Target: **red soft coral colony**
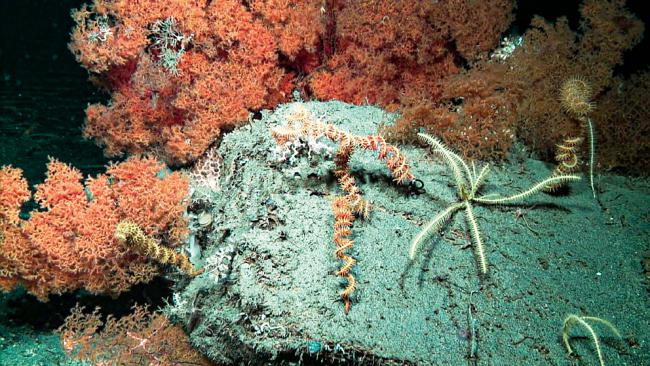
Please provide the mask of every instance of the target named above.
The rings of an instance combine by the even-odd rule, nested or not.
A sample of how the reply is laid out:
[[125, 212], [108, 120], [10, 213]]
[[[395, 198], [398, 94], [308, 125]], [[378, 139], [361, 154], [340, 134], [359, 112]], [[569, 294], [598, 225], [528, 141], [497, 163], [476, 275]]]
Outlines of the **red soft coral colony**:
[[272, 107], [289, 99], [292, 90], [296, 89], [322, 99], [337, 99], [356, 104], [371, 103], [394, 109], [400, 106], [419, 104], [438, 100], [441, 96], [440, 79], [460, 72], [459, 57], [474, 62], [498, 43], [500, 35], [511, 21], [514, 2], [510, 0], [495, 0], [476, 2], [457, 0], [426, 2], [407, 0], [397, 2], [384, 0], [350, 2], [337, 0], [171, 1], [118, 1], [96, 0], [91, 7], [85, 6], [72, 13], [77, 25], [73, 31], [70, 47], [80, 63], [93, 74], [93, 80], [113, 93], [109, 105], [95, 104], [88, 107], [85, 135], [96, 140], [109, 156], [131, 153], [154, 152], [169, 164], [179, 165], [194, 161], [224, 131], [246, 121], [251, 111]]
[[[416, 142], [415, 133], [420, 128], [435, 134], [464, 155], [481, 159], [504, 159], [516, 137], [548, 158], [556, 143], [577, 130], [559, 109], [557, 93], [563, 81], [580, 73], [594, 86], [596, 101], [601, 107], [593, 113], [604, 121], [595, 131], [610, 141], [612, 113], [602, 110], [611, 104], [603, 91], [613, 86], [612, 68], [622, 62], [622, 53], [639, 42], [644, 25], [625, 9], [625, 1], [585, 1], [581, 7], [581, 32], [572, 31], [563, 17], [553, 24], [536, 17], [516, 51], [508, 58], [489, 57], [513, 19], [514, 0], [364, 1], [323, 0], [125, 1], [99, 0], [72, 13], [76, 23], [69, 46], [79, 61], [93, 75], [92, 79], [112, 93], [110, 103], [89, 105], [84, 135], [95, 139], [109, 156], [152, 152], [169, 164], [182, 165], [194, 162], [221, 133], [249, 120], [249, 113], [287, 101], [294, 90], [322, 100], [336, 99], [355, 104], [376, 104], [391, 111], [399, 109], [402, 115], [395, 125], [385, 126], [381, 132], [388, 140]], [[630, 152], [626, 161], [618, 163], [606, 146], [602, 158], [609, 166], [624, 165], [636, 169], [633, 161], [638, 152]], [[625, 109], [619, 103], [610, 111]]]
[[327, 60], [325, 70], [316, 73], [310, 83], [315, 95], [322, 99], [338, 99], [357, 104], [367, 103], [378, 104], [393, 109], [399, 105], [411, 105], [437, 100], [441, 95], [440, 81], [446, 76], [458, 73], [461, 57], [470, 62], [475, 61], [498, 44], [500, 36], [511, 22], [514, 2], [509, 0], [470, 1], [461, 0], [431, 1], [406, 0], [402, 1], [362, 1], [346, 2], [336, 8], [335, 54]]
[[70, 47], [80, 63], [94, 75], [97, 82], [113, 93], [109, 105], [95, 104], [88, 107], [85, 135], [97, 139], [110, 157], [127, 152], [137, 154], [152, 150], [168, 163], [178, 165], [195, 160], [220, 134], [223, 128], [230, 128], [247, 119], [250, 111], [273, 106], [288, 99], [298, 72], [313, 69], [324, 28], [320, 24], [320, 1], [249, 1], [245, 7], [241, 1], [114, 1], [96, 0], [91, 7], [84, 7], [72, 13], [77, 25], [73, 31]]
[[19, 213], [22, 204], [29, 200], [31, 196], [27, 182], [22, 176], [22, 171], [19, 169], [6, 166], [0, 168], [0, 250], [0, 285], [0, 290], [9, 291], [17, 285], [19, 276], [28, 274], [28, 268], [23, 264], [28, 261], [30, 254], [22, 249], [26, 248], [26, 239], [22, 234], [18, 226], [17, 226], [20, 221]]
[[19, 169], [4, 167], [0, 171], [0, 289], [8, 291], [20, 284], [41, 300], [46, 300], [50, 294], [58, 294], [83, 288], [93, 293], [116, 295], [127, 290], [134, 284], [149, 281], [159, 273], [158, 266], [149, 262], [149, 258], [131, 250], [120, 243], [115, 237], [116, 226], [123, 221], [135, 222], [147, 235], [168, 245], [178, 245], [187, 233], [187, 224], [183, 215], [187, 206], [188, 179], [179, 173], [164, 174], [164, 164], [150, 158], [132, 158], [122, 163], [110, 166], [107, 173], [86, 180], [83, 185], [81, 172], [70, 166], [55, 160], [49, 161], [46, 182], [36, 186], [35, 200], [42, 210], [31, 212], [29, 220], [22, 220], [18, 215], [21, 204], [30, 199], [30, 193]]

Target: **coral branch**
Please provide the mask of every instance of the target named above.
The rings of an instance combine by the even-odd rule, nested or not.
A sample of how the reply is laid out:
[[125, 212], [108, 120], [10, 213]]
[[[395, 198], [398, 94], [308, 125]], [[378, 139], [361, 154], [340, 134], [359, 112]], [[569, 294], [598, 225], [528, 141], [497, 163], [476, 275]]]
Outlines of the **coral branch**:
[[133, 248], [138, 252], [162, 264], [171, 265], [175, 266], [188, 275], [193, 277], [203, 272], [203, 269], [196, 270], [185, 255], [178, 253], [172, 249], [162, 246], [147, 236], [137, 224], [126, 221], [122, 221], [117, 226], [115, 232], [115, 237], [124, 245], [129, 248]]
[[150, 312], [146, 307], [135, 305], [132, 313], [117, 319], [110, 315], [104, 322], [98, 308], [91, 313], [84, 313], [83, 308], [75, 307], [57, 332], [60, 336], [62, 345], [68, 356], [95, 365], [143, 365], [172, 366], [185, 365], [204, 366], [215, 365], [191, 347], [188, 336], [179, 325], [175, 325], [165, 316], [159, 313]]
[[120, 244], [114, 235], [117, 224], [124, 220], [136, 223], [147, 236], [172, 246], [177, 245], [185, 238], [188, 228], [183, 215], [187, 206], [188, 179], [179, 173], [165, 173], [163, 164], [152, 158], [134, 158], [109, 167], [107, 173], [82, 181], [82, 173], [66, 164], [53, 160], [49, 163], [45, 182], [36, 187], [35, 199], [42, 209], [31, 211], [29, 220], [20, 220], [17, 213], [21, 203], [27, 198], [26, 182], [20, 177], [19, 171], [6, 168], [0, 169], [0, 179], [3, 183], [0, 198], [0, 232], [3, 236], [0, 254], [0, 287], [7, 291], [20, 284], [41, 300], [46, 301], [49, 294], [57, 294], [82, 288], [94, 293], [117, 295], [135, 284], [149, 281], [159, 273], [159, 268], [148, 262], [148, 258]]
[[350, 298], [356, 287], [356, 281], [354, 276], [349, 272], [356, 263], [355, 259], [345, 253], [353, 247], [353, 241], [349, 239], [351, 232], [351, 227], [354, 220], [354, 216], [348, 198], [339, 196], [335, 198], [332, 204], [335, 219], [333, 239], [337, 246], [335, 256], [343, 262], [342, 266], [336, 274], [347, 279], [347, 286], [340, 294], [344, 304], [344, 311], [348, 315], [351, 304]]
[[273, 137], [279, 145], [283, 145], [288, 142], [300, 138], [308, 138], [317, 139], [325, 137], [342, 145], [350, 144], [355, 147], [379, 152], [378, 158], [385, 161], [388, 168], [395, 181], [399, 184], [406, 184], [414, 179], [413, 175], [410, 171], [406, 158], [399, 150], [396, 146], [389, 144], [379, 135], [357, 136], [341, 130], [333, 125], [315, 121], [311, 115], [305, 110], [300, 110], [288, 116], [286, 126], [272, 128], [271, 131]]
[[[563, 143], [558, 145], [557, 146], [555, 158], [558, 163], [551, 176], [572, 175], [578, 168], [579, 162], [578, 153], [578, 149], [583, 140], [582, 136], [581, 137], [568, 138], [564, 139]], [[546, 192], [553, 192], [564, 186], [561, 184], [546, 185], [543, 190]]]
[[2, 166], [0, 169], [0, 241], [2, 237], [1, 229], [3, 224], [17, 224], [19, 221], [20, 206], [31, 198], [31, 194], [29, 190], [27, 182], [22, 176], [22, 170], [8, 166]]

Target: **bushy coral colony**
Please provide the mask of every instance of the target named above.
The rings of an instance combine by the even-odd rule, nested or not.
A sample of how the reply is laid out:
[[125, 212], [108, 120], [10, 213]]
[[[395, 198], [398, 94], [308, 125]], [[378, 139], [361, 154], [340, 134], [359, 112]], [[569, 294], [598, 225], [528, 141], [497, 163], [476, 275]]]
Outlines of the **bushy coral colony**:
[[154, 159], [133, 158], [109, 167], [107, 173], [94, 178], [88, 178], [83, 185], [81, 171], [53, 159], [48, 165], [47, 178], [43, 184], [37, 185], [34, 198], [41, 208], [31, 212], [28, 220], [19, 218], [20, 205], [32, 197], [19, 168], [3, 167], [0, 171], [0, 235], [2, 235], [0, 257], [0, 286], [6, 291], [20, 285], [43, 301], [51, 294], [58, 294], [83, 288], [93, 293], [118, 295], [135, 284], [149, 281], [160, 273], [155, 264], [150, 263], [146, 254], [131, 250], [114, 236], [120, 222], [127, 220], [138, 226], [149, 236], [173, 246], [180, 244], [187, 233], [187, 225], [184, 215], [187, 203], [188, 180], [179, 173], [162, 173], [163, 164]]
[[[396, 2], [384, 0], [348, 2], [335, 0], [281, 1], [111, 1], [99, 0], [72, 13], [77, 25], [73, 30], [70, 48], [97, 83], [113, 93], [109, 105], [95, 104], [88, 107], [85, 134], [104, 146], [108, 155], [156, 151], [165, 162], [183, 165], [198, 158], [221, 133], [247, 120], [250, 111], [272, 107], [290, 98], [292, 89], [320, 99], [337, 99], [357, 104], [368, 103], [402, 111], [403, 118], [394, 126], [386, 126], [382, 134], [394, 141], [416, 141], [415, 132], [419, 127], [442, 138], [452, 148], [474, 158], [503, 158], [516, 137], [546, 156], [551, 156], [558, 141], [581, 130], [571, 114], [558, 111], [557, 93], [565, 79], [580, 75], [593, 86], [593, 93], [601, 107], [595, 112], [603, 142], [617, 137], [633, 139], [619, 130], [640, 131], [648, 128], [638, 126], [638, 117], [648, 117], [647, 108], [638, 103], [622, 103], [616, 93], [608, 92], [615, 85], [628, 85], [632, 94], [647, 84], [613, 78], [613, 67], [621, 64], [623, 52], [633, 47], [641, 37], [644, 25], [625, 9], [623, 1], [587, 0], [581, 7], [581, 32], [574, 32], [563, 17], [554, 24], [536, 17], [517, 48], [504, 55], [489, 56], [513, 18], [513, 0], [475, 1], [452, 0], [432, 2], [409, 0]], [[623, 167], [640, 172], [639, 157], [646, 145], [645, 141], [622, 148], [609, 147], [602, 149], [602, 164], [609, 168]], [[631, 79], [636, 80], [647, 78], [645, 71]]]
[[[109, 155], [155, 151], [168, 163], [185, 164], [198, 158], [225, 128], [231, 128], [247, 120], [249, 111], [272, 107], [288, 99], [300, 74], [313, 70], [319, 42], [324, 31], [321, 20], [320, 1], [275, 2], [253, 1], [247, 6], [241, 1], [107, 1], [99, 0], [72, 13], [78, 25], [73, 31], [70, 47], [82, 65], [96, 77], [98, 82], [113, 93], [110, 105], [95, 104], [88, 107], [85, 135], [97, 139]], [[104, 39], [94, 36], [104, 28]]]
[[[368, 218], [372, 209], [351, 172], [350, 161], [354, 151], [368, 150], [384, 163], [393, 184], [415, 189], [420, 184], [400, 145], [426, 143], [453, 174], [459, 200], [437, 214], [412, 241], [409, 259], [460, 210], [464, 209], [482, 280], [488, 274], [488, 264], [473, 206], [512, 203], [580, 179], [581, 162], [587, 160], [591, 187], [595, 197], [594, 168], [623, 169], [632, 173], [646, 173], [649, 144], [650, 122], [648, 69], [626, 79], [614, 75], [614, 68], [622, 63], [624, 53], [639, 42], [645, 26], [618, 0], [586, 0], [581, 4], [579, 33], [563, 17], [552, 23], [538, 17], [507, 51], [497, 49], [514, 17], [515, 1], [325, 0], [96, 0], [71, 12], [75, 23], [69, 48], [94, 83], [110, 92], [110, 102], [88, 105], [83, 133], [103, 147], [107, 157], [128, 156], [125, 161], [109, 165], [105, 174], [85, 179], [78, 169], [52, 158], [48, 164], [46, 180], [31, 193], [20, 169], [7, 166], [0, 168], [0, 288], [6, 292], [20, 286], [44, 302], [50, 295], [85, 289], [94, 294], [117, 295], [160, 274], [162, 265], [176, 267], [191, 277], [202, 274], [177, 247], [187, 241], [189, 195], [198, 187], [220, 195], [223, 161], [217, 150], [223, 134], [253, 120], [255, 113], [295, 99], [338, 100], [356, 105], [373, 104], [398, 116], [379, 126], [376, 134], [355, 135], [300, 107], [286, 117], [286, 124], [268, 129], [279, 148], [289, 150], [296, 144], [336, 143], [333, 174], [341, 192], [332, 196], [334, 256], [342, 262], [335, 274], [346, 281], [340, 296], [348, 315], [357, 285], [351, 228], [357, 217]], [[129, 351], [139, 347], [151, 364], [176, 364], [164, 350], [148, 351], [145, 347], [164, 346], [162, 334], [184, 334], [166, 319], [137, 308], [132, 317], [140, 332], [109, 319], [112, 328], [93, 336], [101, 323], [97, 314], [83, 315], [77, 308], [62, 331], [66, 350], [104, 360], [112, 357], [96, 348], [111, 331], [128, 335], [119, 346], [123, 360], [133, 356]], [[471, 159], [502, 162], [518, 141], [545, 159], [555, 156], [558, 166], [550, 176], [523, 192], [509, 196], [480, 195], [490, 169], [488, 164], [478, 171]], [[599, 341], [585, 320], [613, 325], [599, 318], [574, 316], [565, 323], [564, 342], [569, 351], [569, 325], [580, 324], [589, 329], [603, 364]], [[32, 198], [39, 207], [21, 215], [21, 206]], [[192, 176], [166, 168], [194, 165]], [[193, 355], [194, 364], [208, 364], [201, 356]], [[599, 156], [595, 160], [595, 136], [599, 137]]]
[[403, 105], [416, 105], [439, 100], [444, 88], [439, 84], [443, 77], [460, 73], [458, 54], [472, 61], [477, 60], [498, 44], [500, 35], [511, 21], [514, 2], [509, 0], [424, 2], [415, 0], [399, 1], [364, 1], [352, 2], [333, 0], [281, 1], [144, 1], [140, 2], [99, 0], [72, 13], [77, 25], [73, 31], [70, 47], [80, 63], [92, 73], [96, 81], [113, 93], [110, 105], [94, 104], [87, 109], [86, 136], [95, 138], [110, 155], [156, 150], [168, 163], [183, 164], [196, 159], [221, 132], [246, 120], [250, 111], [274, 106], [289, 99], [292, 90], [297, 89], [321, 99], [339, 99], [353, 103], [379, 104], [393, 109]]

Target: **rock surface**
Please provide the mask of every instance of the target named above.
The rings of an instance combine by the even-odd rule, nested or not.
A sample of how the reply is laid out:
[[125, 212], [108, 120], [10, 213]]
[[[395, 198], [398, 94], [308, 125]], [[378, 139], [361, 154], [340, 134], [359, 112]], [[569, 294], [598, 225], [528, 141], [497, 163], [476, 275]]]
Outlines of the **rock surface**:
[[[349, 252], [358, 262], [352, 272], [358, 281], [349, 315], [345, 315], [339, 295], [345, 281], [335, 275], [340, 263], [334, 256], [332, 198], [342, 193], [333, 174], [333, 158], [300, 149], [282, 159], [268, 128], [279, 125], [299, 102], [264, 112], [262, 118], [225, 136], [218, 150], [222, 159], [217, 192], [195, 192], [195, 207], [212, 212], [213, 224], [201, 227], [196, 237], [202, 248], [205, 273], [190, 281], [165, 311], [186, 325], [196, 346], [220, 364], [292, 364], [340, 361], [363, 365], [386, 364], [449, 365], [478, 364], [511, 365], [562, 365], [572, 363], [560, 340], [563, 317], [571, 313], [599, 316], [611, 321], [621, 329], [624, 339], [618, 342], [599, 327], [605, 359], [611, 364], [640, 364], [648, 360], [650, 322], [647, 313], [650, 303], [643, 281], [640, 253], [648, 249], [650, 194], [648, 184], [610, 175], [601, 179], [603, 209], [593, 200], [586, 181], [574, 183], [569, 196], [538, 195], [522, 206], [475, 206], [475, 213], [482, 232], [490, 271], [488, 277], [480, 277], [462, 211], [456, 215], [440, 234], [429, 240], [414, 262], [407, 257], [411, 240], [425, 223], [456, 199], [452, 174], [424, 148], [402, 147], [417, 178], [423, 181], [425, 193], [417, 195], [393, 182], [384, 164], [371, 152], [355, 152], [350, 165], [365, 198], [373, 204], [369, 219], [356, 219], [353, 229], [354, 248]], [[302, 104], [318, 119], [359, 135], [375, 134], [379, 123], [392, 121], [393, 116], [371, 106], [357, 107], [335, 102]], [[549, 175], [552, 167], [531, 159], [494, 168], [482, 192], [506, 194], [519, 192]], [[582, 329], [575, 329], [572, 345], [585, 364], [596, 364], [595, 350]], [[472, 334], [477, 335], [473, 351]], [[474, 353], [477, 363], [468, 358]]]

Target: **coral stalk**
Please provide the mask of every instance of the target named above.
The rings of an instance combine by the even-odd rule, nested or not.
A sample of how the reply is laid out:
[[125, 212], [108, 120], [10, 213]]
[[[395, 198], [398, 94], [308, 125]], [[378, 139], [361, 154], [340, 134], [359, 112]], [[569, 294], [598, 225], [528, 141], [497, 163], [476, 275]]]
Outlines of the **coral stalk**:
[[172, 249], [163, 246], [159, 244], [154, 240], [146, 235], [138, 225], [132, 222], [122, 221], [117, 226], [115, 232], [115, 237], [124, 245], [154, 260], [159, 263], [178, 267], [181, 271], [190, 276], [193, 277], [203, 272], [202, 269], [196, 270], [185, 255], [178, 253]]
[[[565, 138], [562, 144], [557, 145], [555, 158], [558, 163], [551, 176], [556, 176], [573, 174], [576, 171], [579, 164], [579, 159], [577, 154], [578, 146], [582, 143], [583, 139], [582, 137], [576, 137], [572, 138]], [[563, 186], [560, 184], [553, 184], [555, 185], [550, 185], [544, 188], [544, 192], [552, 192]]]
[[335, 218], [333, 239], [337, 246], [335, 253], [336, 257], [344, 263], [336, 274], [347, 279], [347, 287], [339, 294], [344, 303], [344, 308], [345, 314], [348, 314], [351, 306], [351, 294], [356, 290], [356, 280], [350, 272], [352, 268], [356, 263], [356, 260], [348, 255], [347, 251], [351, 249], [354, 243], [349, 237], [351, 234], [351, 227], [354, 220], [354, 215], [349, 201], [347, 197], [339, 196], [334, 199], [332, 206]]

